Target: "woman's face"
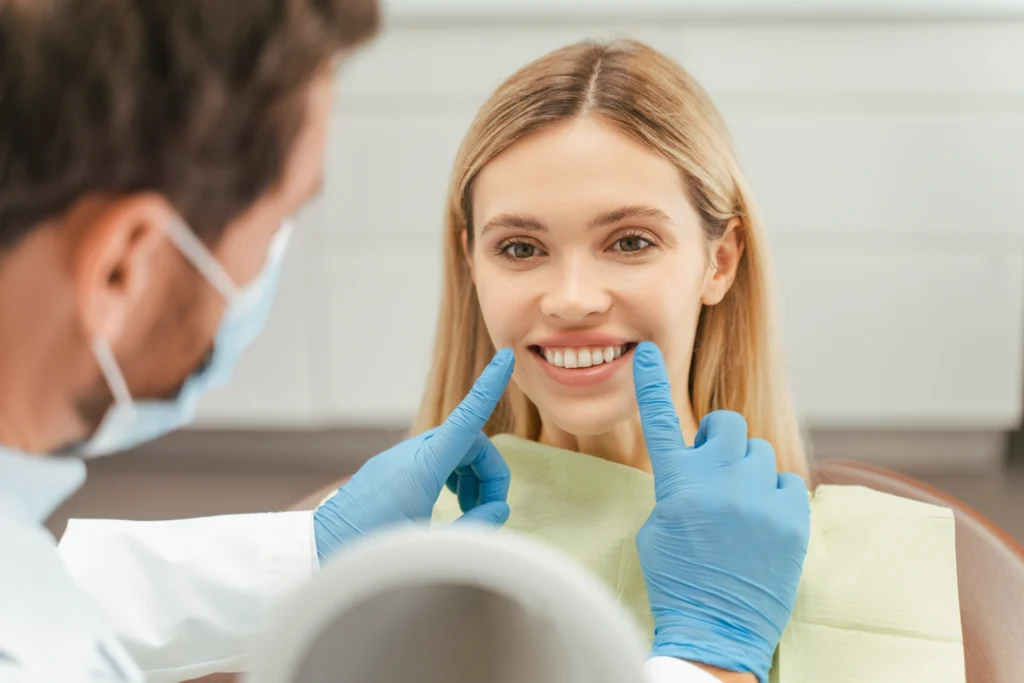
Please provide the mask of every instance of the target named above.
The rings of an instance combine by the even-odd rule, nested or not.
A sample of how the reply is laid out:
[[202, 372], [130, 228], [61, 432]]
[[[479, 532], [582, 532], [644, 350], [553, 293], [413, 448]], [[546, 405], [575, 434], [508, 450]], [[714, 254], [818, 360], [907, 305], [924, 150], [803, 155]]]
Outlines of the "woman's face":
[[[640, 340], [654, 341], [664, 354], [680, 412], [689, 406], [685, 392], [700, 306], [719, 302], [731, 283], [739, 253], [733, 229], [719, 244], [708, 244], [679, 172], [671, 162], [595, 118], [580, 118], [539, 131], [518, 142], [485, 166], [474, 183], [473, 206], [474, 242], [469, 256], [484, 321], [496, 348], [511, 346], [516, 354], [515, 381], [538, 407], [546, 428], [553, 427], [579, 437], [602, 434], [636, 414], [632, 374], [632, 350]], [[714, 254], [720, 270], [710, 267], [708, 253]]]

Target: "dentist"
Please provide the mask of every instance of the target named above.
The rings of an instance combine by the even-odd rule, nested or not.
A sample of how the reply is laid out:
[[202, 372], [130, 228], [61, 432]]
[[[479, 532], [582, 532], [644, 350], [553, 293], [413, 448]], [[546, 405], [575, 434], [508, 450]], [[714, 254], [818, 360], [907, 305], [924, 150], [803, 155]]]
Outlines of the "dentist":
[[[0, 0], [0, 682], [181, 681], [216, 672], [245, 670], [251, 645], [280, 596], [310, 576], [323, 561], [359, 537], [395, 523], [427, 519], [443, 486], [453, 476], [477, 494], [461, 497], [466, 519], [499, 525], [507, 519], [508, 468], [481, 430], [512, 375], [512, 353], [500, 351], [444, 425], [373, 457], [336, 496], [315, 512], [267, 513], [164, 522], [80, 521], [71, 523], [58, 549], [43, 524], [52, 511], [84, 482], [84, 460], [133, 447], [189, 423], [204, 390], [228, 381], [240, 354], [264, 326], [292, 229], [290, 218], [320, 190], [336, 64], [374, 36], [380, 19], [376, 0]], [[801, 559], [802, 514], [776, 515], [760, 480], [743, 519], [721, 519], [714, 528], [673, 523], [673, 517], [737, 487], [726, 467], [714, 467], [712, 487], [677, 468], [684, 447], [664, 403], [662, 380], [654, 378], [650, 411], [664, 483], [658, 514], [640, 540], [652, 601], [664, 624], [655, 652], [662, 681], [717, 680], [682, 659], [720, 663], [760, 676], [792, 607]], [[793, 540], [767, 552], [788, 554], [784, 579], [763, 575], [764, 557], [710, 558], [705, 571], [691, 571], [716, 530], [740, 535], [740, 527]], [[705, 449], [742, 461], [743, 445], [709, 428]], [[687, 552], [692, 581], [674, 581], [682, 569], [675, 548]], [[750, 590], [751, 580], [763, 596], [729, 600], [721, 592]], [[727, 582], [703, 592], [695, 582], [720, 580]], [[701, 595], [719, 597], [691, 609]]]
[[290, 218], [320, 189], [336, 61], [372, 36], [379, 22], [376, 0], [67, 0], [60, 2], [0, 2], [0, 681], [46, 682], [184, 680], [216, 671], [243, 671], [252, 642], [278, 597], [310, 576], [321, 560], [363, 534], [402, 521], [428, 518], [441, 489], [452, 474], [476, 484], [477, 497], [466, 502], [466, 518], [496, 525], [507, 519], [508, 469], [481, 430], [513, 371], [511, 354], [500, 354], [447, 424], [375, 457], [321, 511], [234, 516], [163, 523], [103, 521], [71, 523], [58, 552], [42, 523], [85, 478], [84, 460], [127, 449], [191, 422], [203, 391], [229, 380], [239, 356], [265, 324], [292, 229]]

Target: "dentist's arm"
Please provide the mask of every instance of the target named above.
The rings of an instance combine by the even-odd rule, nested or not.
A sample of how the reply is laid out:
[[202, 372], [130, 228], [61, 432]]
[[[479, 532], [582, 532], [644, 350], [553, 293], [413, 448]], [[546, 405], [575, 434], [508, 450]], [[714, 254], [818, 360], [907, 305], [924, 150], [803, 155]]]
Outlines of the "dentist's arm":
[[514, 357], [507, 349], [496, 355], [466, 398], [442, 426], [400, 444], [368, 461], [339, 492], [315, 512], [268, 513], [156, 522], [105, 520], [72, 520], [58, 547], [69, 572], [126, 646], [151, 683], [175, 683], [217, 672], [245, 672], [253, 643], [266, 627], [268, 616], [280, 599], [319, 568], [319, 564], [360, 536], [398, 523], [429, 520], [435, 502], [446, 482], [458, 492], [465, 519], [500, 524], [508, 518], [509, 468], [481, 430], [503, 393], [512, 374]]
[[[644, 434], [654, 474], [656, 505], [637, 537], [638, 549], [655, 623], [652, 655], [681, 659], [767, 681], [773, 655], [793, 611], [809, 538], [810, 512], [806, 484], [796, 475], [777, 472], [772, 446], [761, 439], [747, 439], [746, 421], [737, 413], [718, 411], [703, 418], [693, 448], [685, 446], [661, 353], [647, 341], [635, 350], [634, 377]], [[728, 674], [718, 673], [720, 680], [728, 680]]]

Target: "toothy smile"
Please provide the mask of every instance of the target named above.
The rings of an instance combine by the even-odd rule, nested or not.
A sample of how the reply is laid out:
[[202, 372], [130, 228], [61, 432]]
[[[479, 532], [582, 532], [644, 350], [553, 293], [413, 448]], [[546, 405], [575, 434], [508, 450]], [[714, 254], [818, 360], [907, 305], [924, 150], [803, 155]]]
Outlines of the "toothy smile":
[[557, 347], [539, 346], [532, 346], [530, 350], [545, 359], [547, 363], [559, 368], [574, 369], [588, 368], [612, 362], [628, 352], [634, 344], [629, 343], [621, 345], [606, 346]]

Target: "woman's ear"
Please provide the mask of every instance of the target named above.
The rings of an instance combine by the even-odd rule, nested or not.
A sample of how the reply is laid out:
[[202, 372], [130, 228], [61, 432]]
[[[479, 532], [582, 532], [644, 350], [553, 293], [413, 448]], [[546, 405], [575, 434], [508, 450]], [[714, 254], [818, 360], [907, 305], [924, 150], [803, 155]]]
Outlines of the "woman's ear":
[[159, 246], [166, 243], [162, 224], [174, 215], [163, 198], [152, 195], [135, 195], [110, 202], [89, 215], [74, 249], [72, 276], [77, 294], [77, 309], [84, 331], [91, 337], [99, 336], [114, 345], [122, 333], [136, 303], [142, 299], [154, 275], [154, 255]]
[[712, 246], [711, 254], [710, 275], [706, 282], [701, 300], [704, 305], [714, 305], [720, 303], [734, 283], [745, 245], [742, 224], [739, 218], [734, 218], [729, 221], [723, 234]]
[[473, 266], [472, 249], [469, 243], [468, 229], [464, 229], [461, 234], [461, 241], [463, 257], [470, 273], [471, 278], [475, 283], [475, 274]]

